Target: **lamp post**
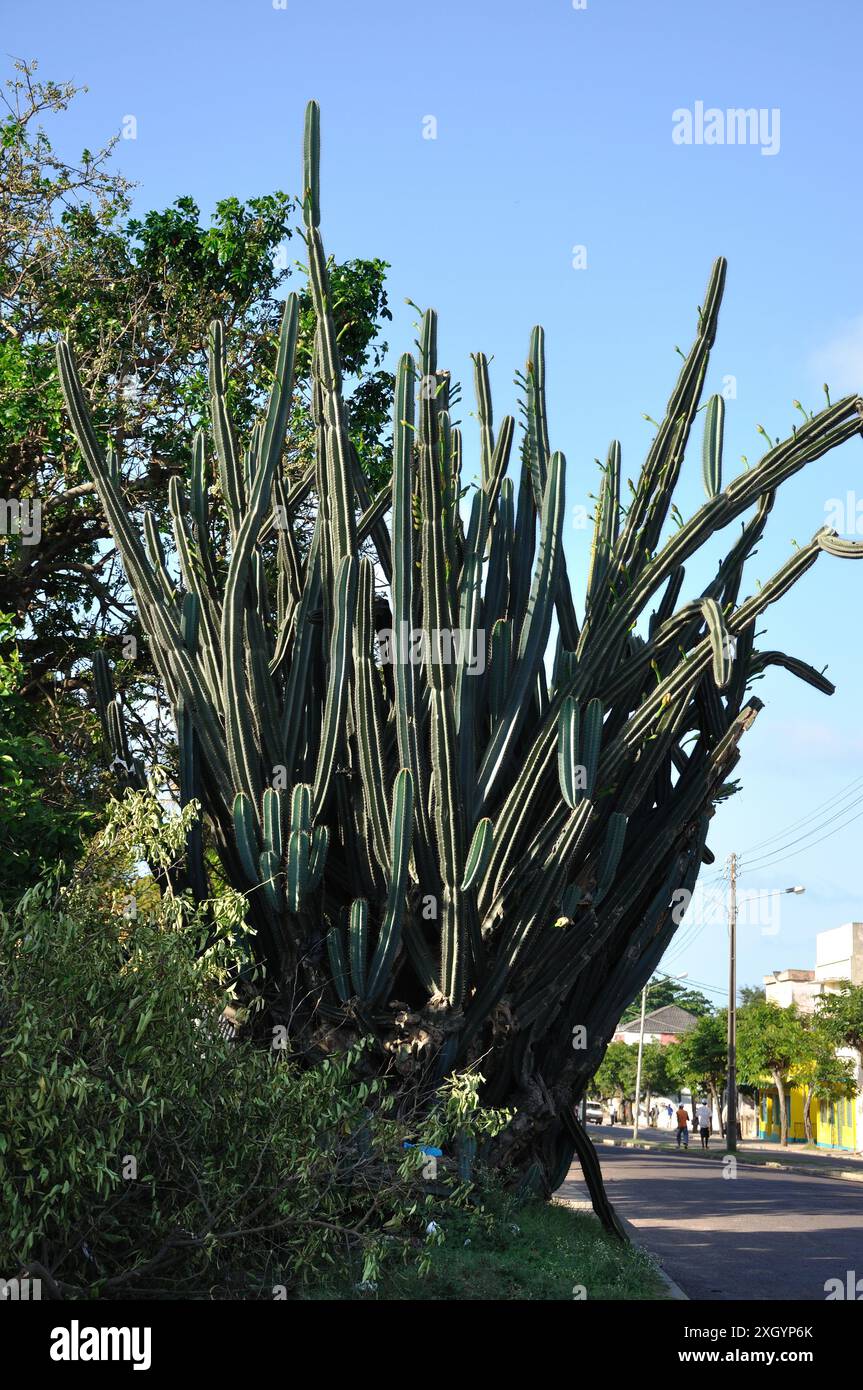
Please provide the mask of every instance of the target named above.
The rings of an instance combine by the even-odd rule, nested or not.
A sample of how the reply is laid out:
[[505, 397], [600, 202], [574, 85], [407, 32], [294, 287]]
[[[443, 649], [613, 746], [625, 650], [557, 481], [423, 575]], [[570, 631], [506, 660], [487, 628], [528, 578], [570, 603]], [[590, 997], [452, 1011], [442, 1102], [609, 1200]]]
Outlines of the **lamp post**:
[[[651, 982], [647, 982], [642, 990], [640, 1027], [634, 1109], [633, 1140], [637, 1140], [639, 1124], [639, 1110], [644, 1039], [644, 1029], [647, 993]], [[687, 978], [688, 972], [684, 972], [678, 976], [664, 975], [662, 978], [682, 980]]]
[[[737, 1150], [737, 1077], [736, 1054], [736, 944], [737, 898], [736, 888], [737, 874], [737, 854], [731, 853], [729, 863], [730, 872], [729, 881], [729, 985], [727, 1055], [726, 1151], [734, 1154]], [[799, 885], [779, 890], [774, 890], [768, 895], [801, 894], [806, 891], [804, 886]]]

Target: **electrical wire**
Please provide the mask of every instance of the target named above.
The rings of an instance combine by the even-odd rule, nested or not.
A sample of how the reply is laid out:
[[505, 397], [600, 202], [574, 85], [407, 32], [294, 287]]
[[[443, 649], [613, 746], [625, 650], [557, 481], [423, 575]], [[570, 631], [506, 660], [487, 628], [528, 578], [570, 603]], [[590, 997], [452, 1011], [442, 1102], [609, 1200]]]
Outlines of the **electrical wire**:
[[[863, 803], [863, 797], [861, 797], [819, 824], [811, 830], [783, 844], [777, 846], [773, 849], [755, 857], [754, 861], [750, 859], [748, 854], [742, 853], [738, 855], [739, 862], [749, 864], [757, 864], [759, 860], [771, 859], [776, 855], [793, 846], [807, 840], [812, 834], [839, 819], [855, 806]], [[856, 815], [843, 824], [848, 824], [852, 820], [857, 819]], [[837, 830], [843, 827], [839, 826]]]
[[[760, 872], [779, 863], [785, 862], [789, 859], [796, 859], [800, 854], [837, 834], [849, 825], [863, 816], [862, 810], [828, 833], [810, 841], [794, 854], [785, 855], [779, 858], [768, 859], [768, 862], [749, 865], [741, 870], [741, 875], [745, 873]], [[787, 845], [779, 847], [779, 852], [793, 845], [794, 840]], [[830, 824], [829, 820], [823, 824]]]
[[[774, 834], [745, 849], [742, 854], [752, 854], [756, 851], [781, 839], [790, 832], [817, 818], [820, 812], [844, 800], [852, 794], [855, 790], [860, 792], [860, 799], [863, 798], [863, 774], [846, 785], [845, 789], [829, 797], [802, 817], [788, 824]], [[845, 810], [852, 809], [849, 805]]]
[[[810, 838], [812, 834], [839, 819], [863, 800], [863, 797], [824, 820], [810, 831], [778, 846], [773, 850], [755, 856], [753, 861], [750, 857], [751, 851], [738, 854], [739, 863], [749, 865], [753, 867], [761, 860], [772, 859], [785, 850]], [[857, 816], [853, 816], [842, 824], [848, 824], [859, 817], [863, 812], [859, 812]], [[840, 825], [829, 834], [837, 833], [844, 826]]]
[[717, 889], [703, 901], [700, 920], [691, 922], [684, 930], [673, 939], [672, 949], [668, 959], [669, 964], [673, 963], [684, 951], [688, 951], [695, 943], [707, 926], [715, 924], [711, 921], [711, 912], [715, 910], [720, 911], [723, 905], [723, 900], [720, 896], [721, 889]]

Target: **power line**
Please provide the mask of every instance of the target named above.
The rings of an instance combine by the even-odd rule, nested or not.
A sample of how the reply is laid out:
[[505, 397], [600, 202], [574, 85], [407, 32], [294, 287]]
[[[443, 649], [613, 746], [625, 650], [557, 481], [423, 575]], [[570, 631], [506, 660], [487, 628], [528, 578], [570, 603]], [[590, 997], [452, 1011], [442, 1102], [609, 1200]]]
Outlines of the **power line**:
[[723, 889], [717, 888], [707, 896], [702, 905], [703, 910], [701, 920], [690, 922], [673, 940], [669, 963], [673, 963], [683, 951], [693, 946], [700, 935], [708, 925], [713, 925], [710, 914], [713, 910], [720, 911], [723, 905], [723, 899], [719, 896]]
[[[759, 861], [770, 860], [793, 846], [809, 839], [812, 834], [839, 819], [860, 802], [857, 801], [823, 821], [814, 829], [783, 844], [778, 846], [773, 851], [769, 851], [762, 855], [755, 856], [755, 860], [750, 860], [742, 856], [744, 862], [750, 864], [752, 868], [758, 867]], [[846, 825], [859, 818], [863, 813], [858, 811], [857, 815], [851, 817], [825, 836], [819, 838], [815, 843], [840, 831]]]
[[[803, 850], [799, 850], [794, 854], [785, 855], [779, 858], [769, 859], [767, 863], [756, 864], [742, 871], [745, 873], [751, 873], [757, 871], [762, 871], [775, 865], [797, 857], [801, 853], [830, 838], [838, 833], [849, 825], [863, 816], [863, 810], [847, 820], [833, 830], [803, 846]], [[791, 846], [779, 846], [780, 851]]]
[[[724, 996], [727, 992], [726, 988], [710, 984], [700, 980], [692, 979], [688, 974], [685, 980], [680, 980], [678, 976], [671, 976], [665, 975], [665, 978], [669, 978], [673, 980], [678, 980], [683, 990], [692, 985], [696, 989], [722, 995]], [[658, 971], [654, 971], [654, 976], [663, 976], [664, 972]]]
[[[863, 796], [854, 801], [844, 808], [803, 834], [760, 855], [755, 856], [755, 860], [751, 861], [741, 854], [742, 862], [756, 862], [766, 859], [772, 859], [774, 855], [782, 853], [786, 849], [807, 840], [812, 834], [839, 819], [855, 806], [860, 804], [863, 800]], [[852, 816], [852, 820], [857, 818]], [[843, 827], [839, 826], [837, 830]]]
[[717, 994], [724, 996], [728, 993], [725, 986], [715, 986], [699, 980], [690, 980], [689, 982], [699, 990]]
[[[845, 786], [844, 790], [829, 797], [802, 817], [784, 827], [773, 835], [741, 851], [742, 856], [752, 854], [763, 847], [781, 839], [790, 832], [818, 817], [819, 812], [846, 799], [855, 790], [863, 790], [863, 775]], [[845, 810], [851, 809], [848, 805]]]

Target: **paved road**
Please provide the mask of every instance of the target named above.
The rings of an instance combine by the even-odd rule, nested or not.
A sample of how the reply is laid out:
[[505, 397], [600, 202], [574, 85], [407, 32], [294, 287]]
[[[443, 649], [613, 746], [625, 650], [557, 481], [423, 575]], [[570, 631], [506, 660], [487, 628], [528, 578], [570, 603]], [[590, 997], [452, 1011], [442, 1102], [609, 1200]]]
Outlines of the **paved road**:
[[[599, 1147], [600, 1159], [608, 1191], [620, 1214], [633, 1224], [649, 1250], [658, 1255], [665, 1270], [692, 1299], [763, 1299], [824, 1300], [826, 1279], [838, 1278], [845, 1282], [848, 1270], [863, 1278], [863, 1188], [850, 1182], [740, 1166], [734, 1179], [724, 1178], [722, 1163], [708, 1163], [687, 1154]], [[577, 1162], [557, 1195], [583, 1203], [588, 1195]]]

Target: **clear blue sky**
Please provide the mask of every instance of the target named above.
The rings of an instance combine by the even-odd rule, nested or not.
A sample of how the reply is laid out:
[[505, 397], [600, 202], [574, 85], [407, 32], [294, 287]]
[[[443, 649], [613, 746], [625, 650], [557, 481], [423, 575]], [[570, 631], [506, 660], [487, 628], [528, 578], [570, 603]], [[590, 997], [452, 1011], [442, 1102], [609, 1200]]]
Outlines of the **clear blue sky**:
[[[863, 387], [863, 294], [860, 253], [861, 48], [863, 9], [858, 0], [722, 0], [590, 0], [578, 11], [569, 0], [439, 0], [434, 6], [383, 0], [289, 0], [283, 10], [266, 0], [153, 0], [138, 6], [101, 0], [5, 0], [4, 49], [8, 55], [40, 59], [41, 75], [89, 84], [63, 125], [62, 145], [75, 153], [137, 118], [137, 139], [121, 141], [117, 157], [144, 210], [190, 192], [206, 213], [220, 196], [298, 190], [303, 107], [313, 95], [323, 106], [323, 223], [327, 248], [338, 257], [379, 256], [390, 262], [393, 352], [409, 347], [413, 334], [405, 297], [440, 310], [442, 359], [469, 387], [471, 350], [492, 353], [497, 415], [514, 408], [513, 369], [522, 366], [532, 324], [546, 326], [552, 446], [567, 453], [569, 503], [588, 503], [594, 460], [616, 436], [633, 474], [652, 436], [642, 412], [659, 417], [676, 373], [675, 344], [687, 347], [711, 261], [719, 253], [729, 259], [728, 284], [709, 390], [734, 375], [738, 397], [727, 404], [726, 478], [742, 454], [759, 457], [758, 423], [783, 436], [794, 422], [793, 399], [817, 407], [825, 379], [836, 394]], [[825, 557], [767, 618], [769, 644], [823, 666], [839, 686], [831, 700], [777, 671], [755, 688], [768, 704], [746, 741], [740, 769], [746, 789], [717, 814], [710, 843], [719, 860], [757, 844], [813, 810], [863, 773], [862, 566]], [[804, 883], [806, 896], [785, 899], [776, 934], [741, 927], [740, 979], [756, 982], [767, 969], [814, 964], [814, 933], [863, 915], [861, 820], [812, 849], [741, 879], [746, 890]], [[825, 521], [828, 502], [851, 491], [863, 502], [863, 443], [856, 440], [785, 486], [743, 594]], [[780, 113], [778, 153], [765, 155], [758, 146], [673, 143], [672, 113], [700, 101], [708, 108], [752, 107]], [[726, 934], [716, 922], [678, 938], [663, 967], [720, 987], [725, 979]], [[700, 467], [694, 450], [680, 508], [691, 511], [700, 497]], [[588, 534], [570, 526], [567, 541], [573, 572], [580, 575]], [[587, 268], [572, 268], [575, 245], [586, 246]], [[437, 139], [423, 139], [423, 120], [437, 121]]]

